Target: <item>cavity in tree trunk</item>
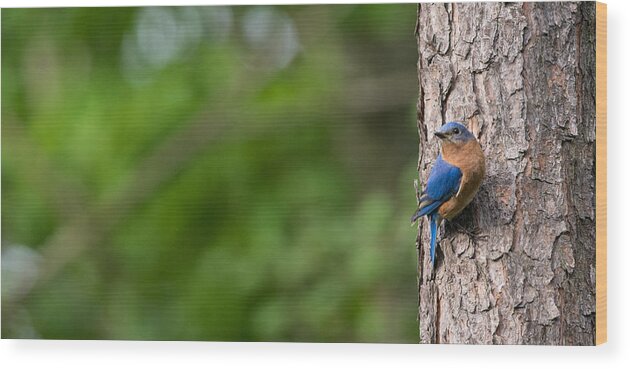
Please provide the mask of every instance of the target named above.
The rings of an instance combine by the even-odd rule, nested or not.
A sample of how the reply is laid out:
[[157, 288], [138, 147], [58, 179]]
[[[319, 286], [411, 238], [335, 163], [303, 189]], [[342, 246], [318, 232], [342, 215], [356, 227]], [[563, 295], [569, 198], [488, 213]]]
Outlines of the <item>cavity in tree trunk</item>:
[[438, 152], [438, 144], [432, 133], [447, 121], [463, 121], [478, 138], [486, 155], [487, 175], [480, 192], [464, 212], [443, 228], [434, 267], [430, 264], [428, 252], [429, 232], [426, 220], [420, 221], [418, 234], [420, 343], [534, 344], [594, 345], [595, 314], [595, 3], [556, 2], [552, 3], [489, 3], [419, 4], [417, 26], [419, 95], [418, 106], [419, 154], [419, 179], [423, 183]]

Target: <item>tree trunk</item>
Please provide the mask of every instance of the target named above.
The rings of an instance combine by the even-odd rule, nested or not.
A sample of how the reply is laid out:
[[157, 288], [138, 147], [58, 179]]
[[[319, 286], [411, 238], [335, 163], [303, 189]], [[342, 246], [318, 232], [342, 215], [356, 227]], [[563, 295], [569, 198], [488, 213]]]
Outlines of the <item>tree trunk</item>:
[[419, 222], [418, 236], [419, 278], [419, 322], [421, 343], [593, 345], [595, 325], [595, 97], [595, 3], [554, 2], [550, 3], [464, 3], [419, 5], [417, 26], [419, 95], [418, 106], [418, 128], [420, 138], [418, 172], [423, 184], [438, 152], [438, 144], [432, 133], [442, 124], [451, 121], [463, 121], [479, 139], [486, 156], [487, 176], [476, 198], [461, 215], [445, 225], [440, 234], [435, 266], [431, 266], [428, 253], [429, 235], [426, 220]]

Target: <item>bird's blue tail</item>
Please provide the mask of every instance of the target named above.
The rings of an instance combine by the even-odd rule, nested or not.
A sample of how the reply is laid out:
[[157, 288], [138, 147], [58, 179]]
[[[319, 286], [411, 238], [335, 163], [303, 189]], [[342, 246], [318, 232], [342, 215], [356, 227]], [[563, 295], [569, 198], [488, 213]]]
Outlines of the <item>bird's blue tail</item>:
[[431, 231], [430, 250], [431, 261], [432, 265], [434, 263], [435, 253], [436, 240], [437, 236], [438, 216], [440, 216], [436, 213], [430, 215], [430, 233]]

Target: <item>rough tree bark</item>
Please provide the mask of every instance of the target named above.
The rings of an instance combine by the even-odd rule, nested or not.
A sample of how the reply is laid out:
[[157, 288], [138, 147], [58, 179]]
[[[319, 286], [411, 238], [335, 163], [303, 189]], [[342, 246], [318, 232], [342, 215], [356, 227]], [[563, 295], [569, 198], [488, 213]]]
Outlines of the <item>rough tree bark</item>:
[[418, 172], [422, 184], [438, 152], [437, 140], [431, 134], [442, 124], [450, 120], [464, 121], [479, 139], [486, 155], [487, 177], [473, 203], [452, 223], [445, 226], [438, 249], [435, 266], [431, 266], [428, 254], [428, 229], [426, 220], [420, 222], [418, 233], [420, 343], [530, 344], [594, 345], [595, 305], [595, 189], [595, 7], [594, 3], [555, 2], [551, 3], [475, 3], [419, 5], [417, 26], [419, 95], [418, 105], [419, 155]]

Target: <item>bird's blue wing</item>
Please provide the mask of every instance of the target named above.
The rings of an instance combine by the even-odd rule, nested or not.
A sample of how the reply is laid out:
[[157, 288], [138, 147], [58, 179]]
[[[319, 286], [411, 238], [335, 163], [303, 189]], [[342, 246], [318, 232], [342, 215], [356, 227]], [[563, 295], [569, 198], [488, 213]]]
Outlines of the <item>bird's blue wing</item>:
[[456, 194], [459, 189], [462, 176], [460, 169], [448, 163], [442, 159], [441, 155], [439, 155], [431, 171], [424, 191], [420, 199], [420, 205], [415, 217], [420, 217], [434, 212], [441, 205]]

